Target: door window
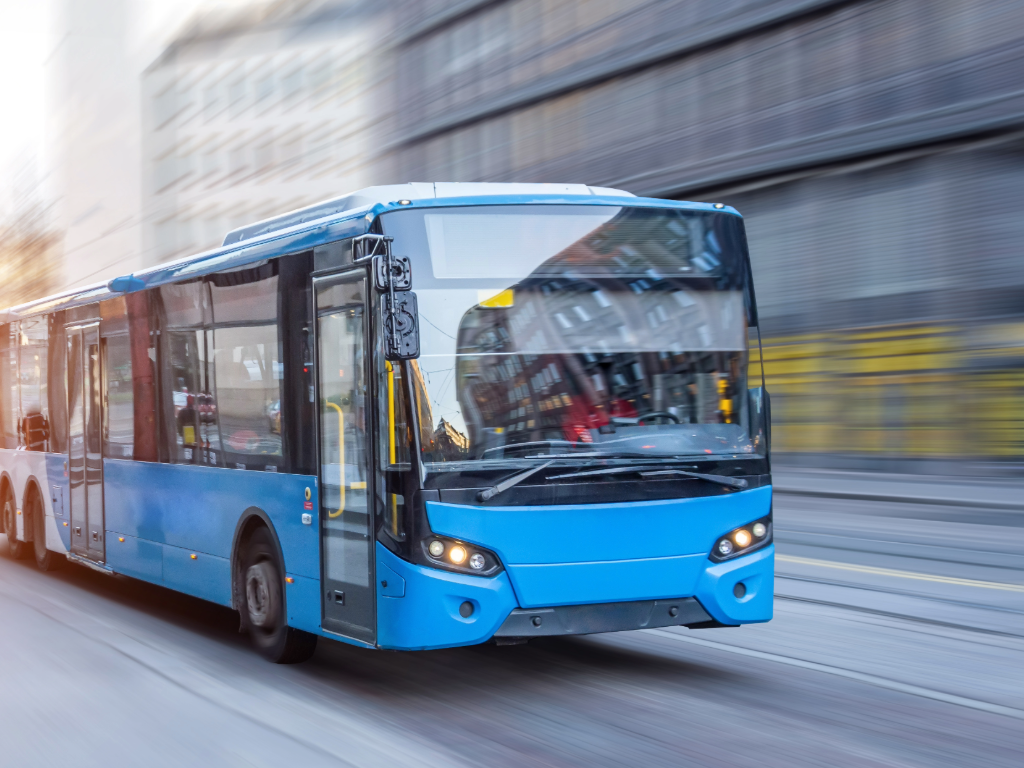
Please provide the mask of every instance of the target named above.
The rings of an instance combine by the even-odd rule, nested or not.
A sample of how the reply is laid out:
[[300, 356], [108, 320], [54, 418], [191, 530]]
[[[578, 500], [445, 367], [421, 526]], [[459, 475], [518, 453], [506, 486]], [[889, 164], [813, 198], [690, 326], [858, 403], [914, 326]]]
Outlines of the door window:
[[369, 409], [365, 353], [366, 326], [365, 283], [362, 271], [356, 275], [317, 281], [319, 359], [320, 451], [321, 459], [320, 512], [323, 541], [323, 581], [325, 588], [324, 627], [369, 642], [373, 642], [375, 622], [372, 552], [372, 504], [368, 449]]

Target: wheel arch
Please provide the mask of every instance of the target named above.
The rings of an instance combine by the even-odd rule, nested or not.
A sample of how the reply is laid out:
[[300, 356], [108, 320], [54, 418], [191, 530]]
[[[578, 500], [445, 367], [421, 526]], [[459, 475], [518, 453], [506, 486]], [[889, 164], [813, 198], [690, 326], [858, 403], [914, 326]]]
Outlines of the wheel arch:
[[[232, 543], [230, 564], [231, 568], [231, 607], [239, 611], [244, 626], [247, 619], [243, 608], [242, 591], [241, 556], [244, 547], [252, 533], [260, 527], [265, 527], [271, 535], [280, 565], [282, 580], [286, 571], [284, 555], [276, 529], [269, 515], [261, 508], [253, 506], [246, 509], [240, 517], [236, 527]], [[285, 614], [287, 617], [287, 596], [282, 583], [282, 596], [285, 602]]]

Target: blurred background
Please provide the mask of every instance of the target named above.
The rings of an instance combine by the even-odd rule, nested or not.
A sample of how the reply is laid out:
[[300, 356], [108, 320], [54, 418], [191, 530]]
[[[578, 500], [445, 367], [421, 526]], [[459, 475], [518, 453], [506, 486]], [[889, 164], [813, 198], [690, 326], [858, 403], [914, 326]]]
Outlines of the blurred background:
[[0, 308], [213, 248], [234, 227], [366, 186], [405, 181], [572, 182], [623, 188], [639, 195], [729, 203], [746, 216], [774, 419], [775, 619], [727, 631], [654, 630], [400, 655], [322, 642], [313, 660], [296, 668], [267, 665], [249, 651], [233, 611], [155, 586], [74, 568], [53, 575], [0, 556], [0, 765], [123, 765], [572, 766], [913, 766], [1020, 766], [1024, 747], [1024, 85], [1024, 0], [32, 0], [0, 0]]
[[1024, 444], [1024, 167], [1024, 7], [1016, 0], [238, 0], [42, 0], [0, 4], [0, 93], [6, 118], [0, 128], [0, 305], [9, 305], [215, 247], [230, 228], [364, 186], [410, 180], [575, 182], [624, 188], [639, 195], [726, 202], [745, 214], [761, 313], [768, 384], [773, 397], [776, 457], [783, 466], [922, 473], [1020, 474]]

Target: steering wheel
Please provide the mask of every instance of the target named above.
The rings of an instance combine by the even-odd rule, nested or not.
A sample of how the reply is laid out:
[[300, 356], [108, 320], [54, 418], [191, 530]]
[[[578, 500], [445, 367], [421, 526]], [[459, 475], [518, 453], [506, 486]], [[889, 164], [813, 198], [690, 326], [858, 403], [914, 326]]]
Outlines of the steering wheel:
[[654, 411], [642, 415], [637, 418], [637, 423], [641, 424], [653, 417], [662, 418], [666, 418], [677, 424], [681, 423], [679, 418], [673, 413], [666, 411]]

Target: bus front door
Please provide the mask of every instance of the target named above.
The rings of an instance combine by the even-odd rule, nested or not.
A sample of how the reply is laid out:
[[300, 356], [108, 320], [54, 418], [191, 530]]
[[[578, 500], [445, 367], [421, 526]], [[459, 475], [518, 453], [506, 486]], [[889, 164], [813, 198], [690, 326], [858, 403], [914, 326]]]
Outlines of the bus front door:
[[315, 279], [319, 423], [319, 488], [323, 601], [323, 629], [372, 644], [376, 633], [373, 545], [374, 535], [369, 431], [371, 419], [368, 383], [368, 327], [366, 273], [362, 270]]
[[67, 328], [67, 364], [69, 431], [68, 451], [69, 499], [71, 526], [71, 553], [99, 562], [105, 562], [103, 475], [101, 436], [102, 414], [99, 325], [93, 324]]

